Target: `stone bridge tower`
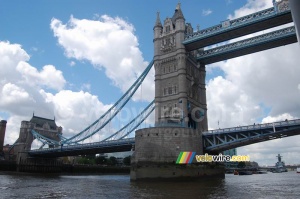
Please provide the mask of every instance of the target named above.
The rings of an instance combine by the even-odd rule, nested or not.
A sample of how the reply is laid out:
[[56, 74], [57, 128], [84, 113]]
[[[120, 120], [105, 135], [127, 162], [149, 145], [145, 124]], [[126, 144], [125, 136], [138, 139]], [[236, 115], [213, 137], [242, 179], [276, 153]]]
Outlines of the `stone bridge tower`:
[[155, 78], [155, 102], [156, 108], [155, 112], [156, 126], [168, 126], [172, 125], [177, 126], [181, 126], [196, 129], [201, 131], [205, 131], [208, 129], [206, 113], [207, 112], [205, 82], [205, 67], [197, 63], [193, 56], [193, 52], [186, 52], [184, 45], [182, 44], [185, 35], [193, 32], [192, 24], [186, 23], [179, 3], [172, 18], [165, 18], [163, 26], [161, 23], [159, 13], [157, 13], [157, 17], [154, 28], [154, 56]]
[[185, 23], [185, 19], [181, 9], [180, 4], [178, 4], [172, 18], [166, 18], [163, 25], [158, 12], [154, 28], [154, 56], [155, 78], [155, 127], [137, 130], [135, 134], [135, 150], [131, 159], [131, 180], [155, 179], [168, 178], [176, 179], [187, 178], [197, 178], [205, 176], [224, 176], [224, 169], [209, 165], [201, 165], [193, 158], [189, 159], [191, 164], [187, 165], [180, 165], [176, 163], [181, 152], [193, 152], [198, 155], [202, 155], [203, 151], [202, 132], [207, 130], [205, 78], [205, 66], [197, 63], [193, 56], [195, 52], [187, 52], [184, 45], [182, 44], [185, 35], [193, 32], [191, 25]]
[[[31, 158], [28, 158], [27, 151], [31, 150], [32, 144], [35, 138], [33, 136], [31, 132], [33, 130], [45, 137], [49, 138], [58, 142], [61, 140], [62, 131], [62, 127], [58, 127], [55, 122], [55, 119], [53, 120], [40, 117], [33, 115], [33, 116], [30, 121], [22, 121], [20, 130], [19, 137], [14, 145], [14, 156], [16, 159], [18, 166], [23, 165], [33, 164]], [[49, 148], [55, 147], [56, 146], [49, 144]]]

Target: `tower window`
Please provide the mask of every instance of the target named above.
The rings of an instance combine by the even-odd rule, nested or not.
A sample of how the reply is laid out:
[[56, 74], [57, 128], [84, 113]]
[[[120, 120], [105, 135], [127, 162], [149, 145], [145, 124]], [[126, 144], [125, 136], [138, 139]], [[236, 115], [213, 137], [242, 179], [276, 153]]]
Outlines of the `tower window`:
[[171, 95], [172, 93], [172, 87], [168, 87], [168, 94]]
[[166, 88], [164, 88], [164, 95], [167, 95], [168, 89]]
[[166, 26], [166, 33], [170, 32], [170, 26]]

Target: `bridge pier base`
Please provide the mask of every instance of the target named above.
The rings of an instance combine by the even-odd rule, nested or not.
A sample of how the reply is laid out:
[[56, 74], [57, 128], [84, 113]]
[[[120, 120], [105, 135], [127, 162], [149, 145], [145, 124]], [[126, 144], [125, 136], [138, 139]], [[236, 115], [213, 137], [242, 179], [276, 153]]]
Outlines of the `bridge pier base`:
[[212, 177], [225, 178], [225, 173], [224, 167], [222, 164], [210, 163], [198, 163], [195, 157], [190, 164], [176, 164], [180, 152], [194, 152], [198, 155], [203, 155], [202, 137], [202, 133], [194, 129], [173, 127], [156, 127], [154, 128], [143, 129], [136, 131], [135, 138], [135, 150], [132, 157], [130, 177], [132, 181], [147, 180], [158, 180], [165, 179], [178, 180], [187, 179], [189, 180], [200, 179], [208, 177]]
[[17, 172], [21, 172], [40, 173], [58, 173], [62, 171], [62, 161], [59, 160], [59, 158], [41, 158], [31, 157], [25, 152], [19, 152], [18, 156], [17, 157]]

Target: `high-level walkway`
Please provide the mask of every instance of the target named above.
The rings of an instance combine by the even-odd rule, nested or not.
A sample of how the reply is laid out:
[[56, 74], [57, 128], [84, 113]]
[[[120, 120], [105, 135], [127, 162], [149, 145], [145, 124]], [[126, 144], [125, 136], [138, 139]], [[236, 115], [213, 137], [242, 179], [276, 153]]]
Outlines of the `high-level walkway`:
[[243, 17], [231, 20], [224, 21], [223, 23], [211, 27], [206, 29], [200, 30], [192, 34], [186, 36], [184, 42], [185, 48], [189, 51], [195, 50], [218, 43], [226, 41], [243, 36], [278, 26], [289, 23], [293, 21], [290, 9], [280, 13], [278, 13], [273, 7]]

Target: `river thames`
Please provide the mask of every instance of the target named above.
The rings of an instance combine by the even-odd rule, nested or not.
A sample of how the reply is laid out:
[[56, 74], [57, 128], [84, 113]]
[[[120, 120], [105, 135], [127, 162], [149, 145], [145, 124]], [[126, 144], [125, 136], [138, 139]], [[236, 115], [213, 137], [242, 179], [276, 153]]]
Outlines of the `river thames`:
[[244, 176], [236, 176], [232, 174], [226, 174], [226, 179], [211, 179], [198, 182], [130, 182], [130, 175], [45, 175], [17, 173], [12, 173], [0, 172], [0, 198], [6, 199], [17, 198], [31, 198], [29, 199], [40, 198], [111, 198], [115, 199], [120, 198], [124, 199], [157, 198], [176, 198], [180, 199], [197, 198], [209, 199], [218, 198], [222, 199], [225, 198], [247, 199], [253, 198], [257, 199], [264, 198], [286, 198], [293, 199], [300, 198], [300, 174], [297, 174], [295, 170], [285, 173], [277, 173], [259, 174]]

